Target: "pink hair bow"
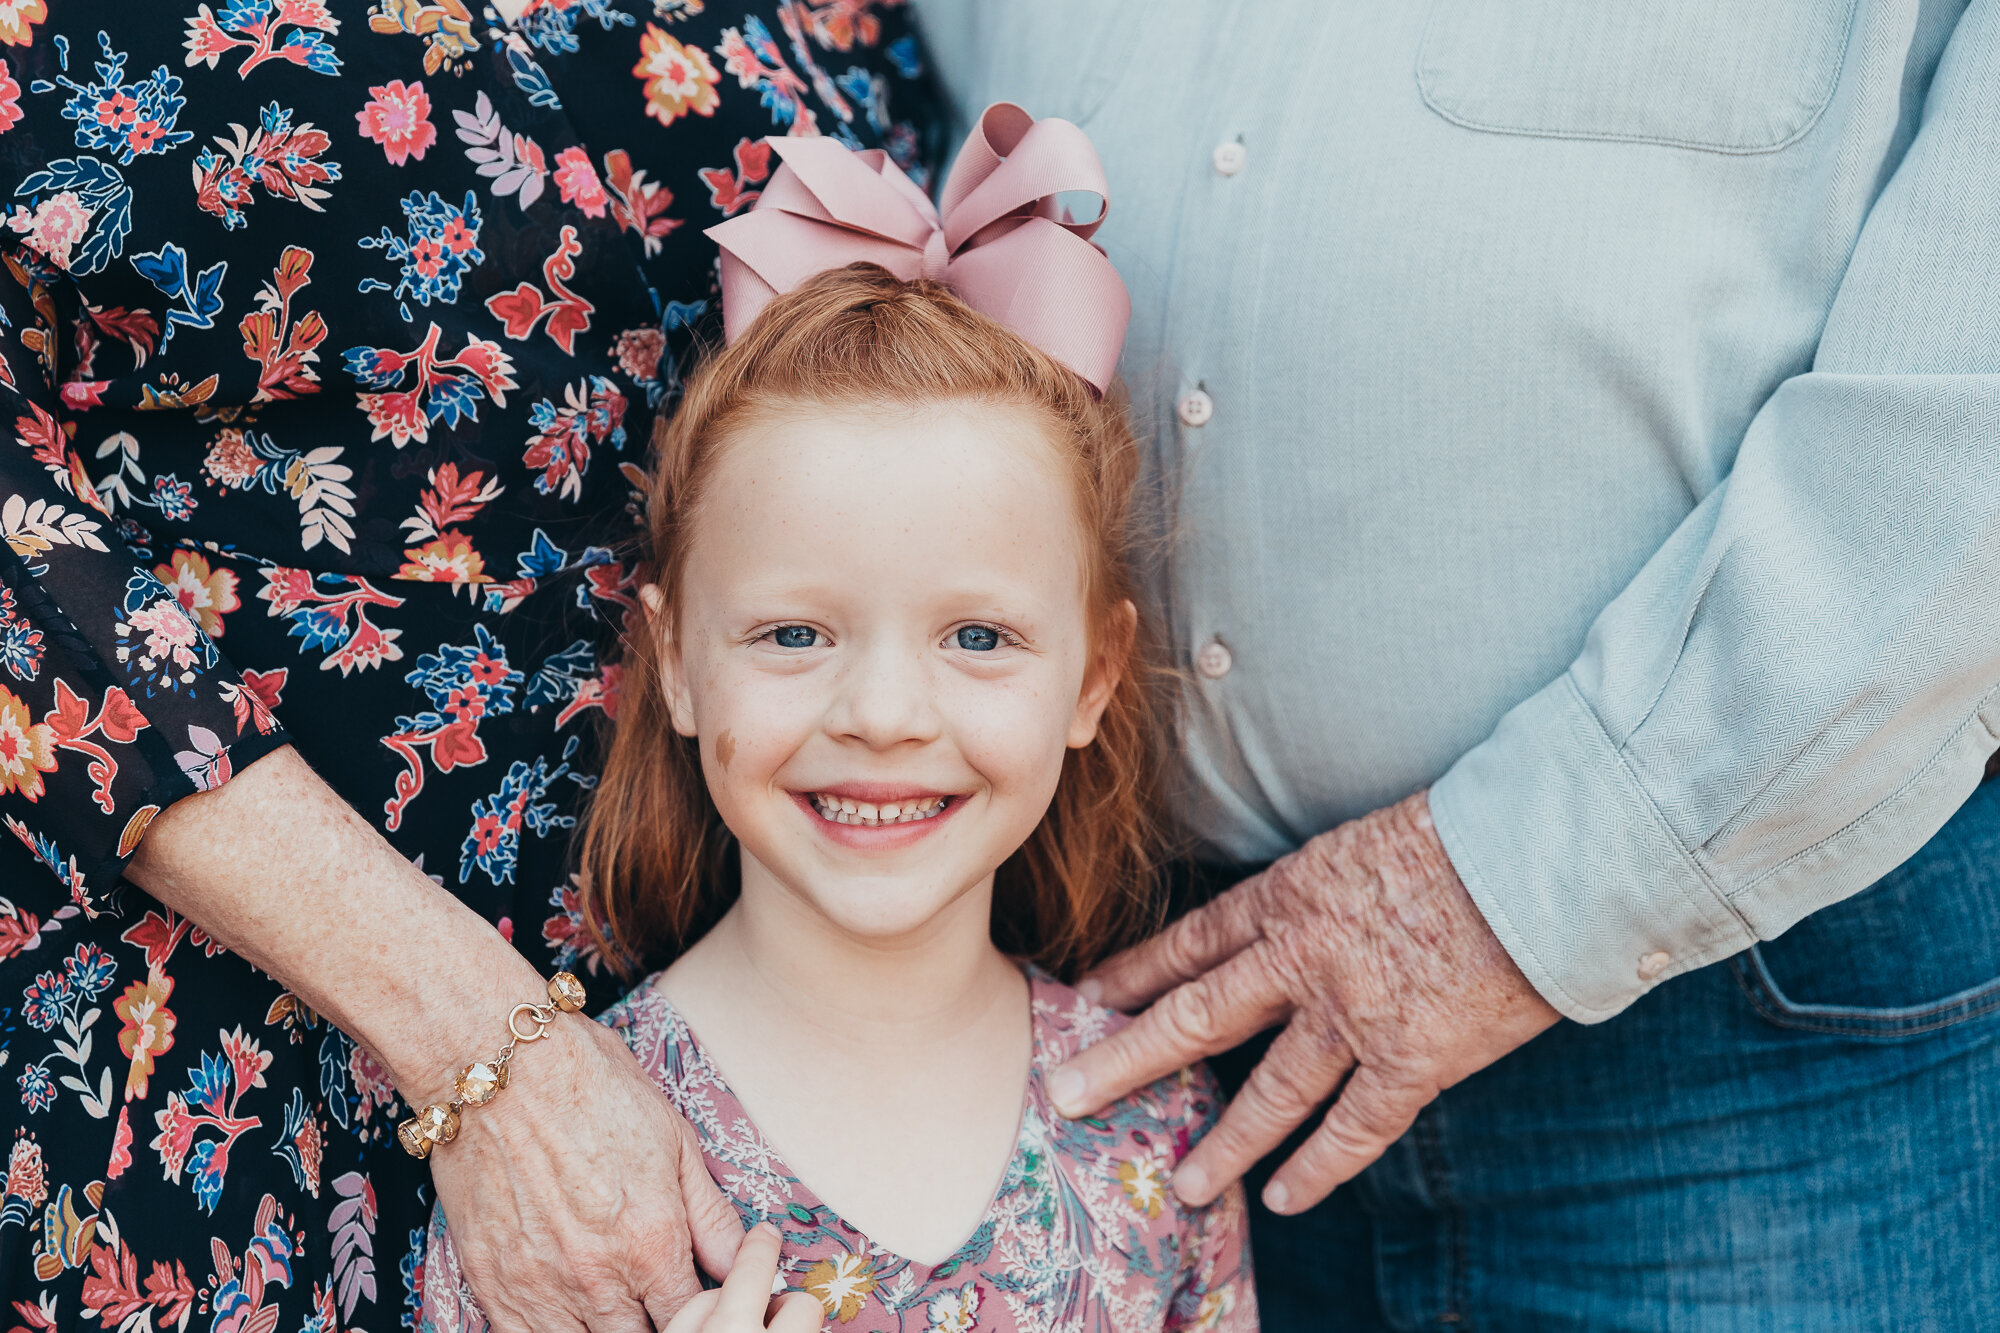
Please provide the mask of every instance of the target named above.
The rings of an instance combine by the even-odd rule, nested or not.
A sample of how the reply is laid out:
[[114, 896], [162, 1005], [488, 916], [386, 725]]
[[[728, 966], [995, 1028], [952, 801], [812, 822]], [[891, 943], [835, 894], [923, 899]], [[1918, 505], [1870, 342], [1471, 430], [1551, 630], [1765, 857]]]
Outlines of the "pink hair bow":
[[[772, 299], [822, 272], [856, 262], [874, 262], [905, 281], [922, 277], [941, 282], [969, 305], [1070, 367], [1102, 393], [1114, 374], [1130, 313], [1129, 294], [1113, 265], [1089, 239], [1101, 224], [1109, 202], [1102, 165], [1088, 137], [1070, 121], [1034, 118], [1014, 103], [996, 103], [986, 110], [962, 149], [946, 183], [941, 210], [880, 150], [852, 151], [831, 138], [768, 138], [782, 162], [751, 212], [706, 230], [720, 245], [725, 338], [733, 343]], [[1095, 195], [1096, 217], [1074, 221], [1062, 196], [1074, 193]]]

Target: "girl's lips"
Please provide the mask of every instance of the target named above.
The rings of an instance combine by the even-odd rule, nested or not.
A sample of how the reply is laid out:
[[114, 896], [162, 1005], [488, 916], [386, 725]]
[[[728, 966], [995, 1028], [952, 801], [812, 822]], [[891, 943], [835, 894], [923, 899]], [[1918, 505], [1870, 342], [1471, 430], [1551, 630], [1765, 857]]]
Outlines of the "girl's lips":
[[[939, 794], [902, 795], [900, 800], [886, 799], [880, 804], [869, 802], [873, 813], [878, 819], [883, 804], [903, 805], [942, 802], [942, 807], [935, 814], [883, 823], [840, 822], [828, 816], [818, 799], [834, 798], [858, 806], [864, 804], [850, 795], [848, 786], [837, 791], [793, 792], [792, 797], [821, 835], [841, 846], [857, 850], [881, 851], [906, 847], [925, 837], [954, 815], [966, 803], [963, 796]], [[893, 794], [882, 788], [885, 797]]]

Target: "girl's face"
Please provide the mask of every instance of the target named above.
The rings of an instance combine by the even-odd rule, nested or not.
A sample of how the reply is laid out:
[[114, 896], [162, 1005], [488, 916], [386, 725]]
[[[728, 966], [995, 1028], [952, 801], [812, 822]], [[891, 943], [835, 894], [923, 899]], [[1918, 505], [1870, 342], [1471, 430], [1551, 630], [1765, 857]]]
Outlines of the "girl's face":
[[[995, 868], [1027, 839], [1052, 801], [1066, 748], [1089, 744], [1116, 678], [1116, 665], [1092, 653], [1085, 600], [1084, 558], [1070, 485], [1037, 417], [1025, 408], [946, 403], [919, 412], [809, 409], [752, 418], [720, 450], [690, 545], [664, 679], [677, 731], [697, 738], [711, 796], [742, 847], [745, 894], [782, 889], [853, 937], [883, 942], [909, 937], [968, 894], [989, 889]], [[649, 586], [645, 602], [657, 619], [663, 599]]]

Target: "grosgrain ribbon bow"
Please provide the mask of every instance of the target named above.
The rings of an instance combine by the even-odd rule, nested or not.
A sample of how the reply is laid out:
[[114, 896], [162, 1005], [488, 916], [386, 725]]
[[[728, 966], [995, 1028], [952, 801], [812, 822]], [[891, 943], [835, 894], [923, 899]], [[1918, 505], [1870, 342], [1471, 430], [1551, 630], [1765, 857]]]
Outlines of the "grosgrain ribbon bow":
[[[857, 262], [873, 262], [905, 281], [921, 277], [942, 283], [967, 304], [1064, 363], [1103, 393], [1112, 380], [1130, 313], [1129, 294], [1112, 264], [1090, 241], [1108, 209], [1107, 183], [1095, 148], [1078, 126], [1060, 119], [1036, 120], [1018, 105], [998, 102], [985, 110], [948, 176], [941, 210], [880, 150], [852, 151], [833, 138], [770, 138], [766, 141], [782, 160], [751, 212], [706, 230], [719, 244], [725, 337], [733, 343], [770, 301], [822, 272]], [[1068, 206], [1078, 194], [1095, 196], [1095, 217], [1075, 221]]]

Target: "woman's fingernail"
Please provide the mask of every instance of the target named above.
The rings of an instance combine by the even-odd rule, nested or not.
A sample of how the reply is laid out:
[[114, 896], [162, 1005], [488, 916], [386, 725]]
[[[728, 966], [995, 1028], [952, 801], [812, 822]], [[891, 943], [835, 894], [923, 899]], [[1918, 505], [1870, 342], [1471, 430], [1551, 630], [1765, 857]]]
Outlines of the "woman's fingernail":
[[757, 1225], [752, 1231], [763, 1233], [777, 1239], [781, 1235], [776, 1225], [767, 1219]]
[[1059, 1068], [1050, 1077], [1047, 1085], [1050, 1098], [1057, 1110], [1067, 1117], [1080, 1110], [1086, 1090], [1086, 1082], [1082, 1074], [1070, 1068]]
[[1290, 1198], [1289, 1190], [1281, 1181], [1272, 1181], [1263, 1192], [1263, 1201], [1268, 1210], [1274, 1213], [1285, 1213], [1288, 1209]]
[[1201, 1206], [1209, 1201], [1208, 1179], [1205, 1172], [1197, 1166], [1183, 1165], [1174, 1171], [1172, 1181], [1176, 1194], [1183, 1202], [1192, 1206]]
[[1078, 993], [1087, 1001], [1093, 1004], [1101, 1003], [1103, 990], [1102, 983], [1093, 978], [1086, 978], [1078, 983], [1076, 988]]

